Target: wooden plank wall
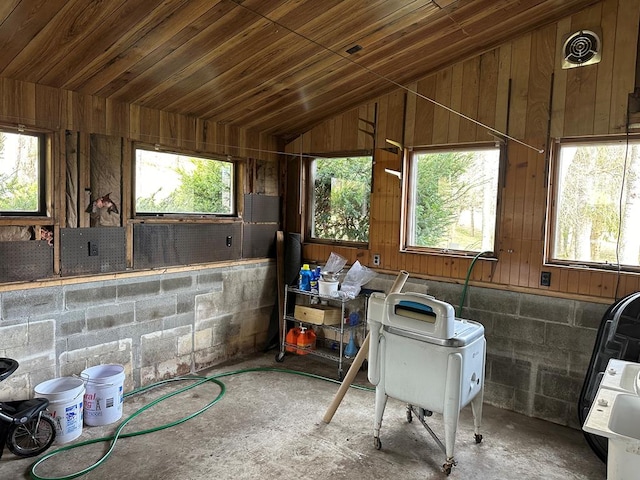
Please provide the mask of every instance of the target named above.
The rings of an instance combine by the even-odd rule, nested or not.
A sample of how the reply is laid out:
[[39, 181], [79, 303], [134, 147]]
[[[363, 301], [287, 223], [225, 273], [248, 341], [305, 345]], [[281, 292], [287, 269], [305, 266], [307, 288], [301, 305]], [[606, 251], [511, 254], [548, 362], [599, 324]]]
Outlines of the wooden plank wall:
[[[0, 123], [6, 126], [20, 125], [52, 133], [51, 176], [48, 183], [48, 218], [0, 218], [0, 226], [13, 225], [29, 226], [34, 224], [53, 226], [55, 239], [59, 238], [59, 229], [66, 226], [89, 227], [90, 223], [89, 215], [81, 207], [79, 218], [67, 218], [67, 181], [77, 182], [71, 193], [84, 192], [91, 184], [90, 154], [89, 149], [92, 134], [104, 135], [112, 139], [123, 139], [123, 166], [117, 173], [121, 175], [122, 205], [123, 225], [127, 227], [127, 257], [130, 266], [133, 258], [133, 220], [126, 214], [131, 211], [132, 187], [132, 143], [137, 141], [190, 151], [221, 155], [230, 155], [239, 162], [238, 175], [242, 182], [237, 193], [239, 210], [243, 193], [277, 194], [279, 189], [278, 167], [280, 160], [278, 154], [278, 140], [273, 136], [187, 116], [121, 103], [98, 97], [4, 78], [0, 78]], [[67, 171], [66, 153], [70, 147], [66, 138], [66, 131], [71, 132], [79, 147], [76, 173]], [[60, 243], [54, 241], [54, 273], [59, 273]]]
[[[66, 184], [65, 131], [78, 132], [80, 140], [79, 165], [79, 189], [89, 186], [89, 140], [91, 133], [126, 139], [124, 152], [131, 156], [131, 143], [136, 141], [209, 154], [230, 155], [239, 160], [247, 158], [275, 164], [279, 163], [278, 140], [273, 136], [183, 115], [111, 101], [107, 99], [0, 77], [0, 123], [7, 126], [22, 124], [28, 127], [54, 133], [52, 151], [53, 192], [52, 199], [48, 204], [52, 219], [38, 219], [39, 224], [61, 226], [66, 225], [65, 190], [57, 187]], [[122, 171], [123, 191], [127, 200], [123, 206], [127, 208], [131, 184], [129, 171]], [[88, 226], [88, 216], [82, 214], [77, 226]], [[241, 189], [250, 194], [253, 183], [245, 181]], [[274, 177], [272, 183], [278, 185], [277, 168], [268, 169]], [[15, 219], [0, 219], [0, 226], [15, 223]], [[26, 225], [32, 220], [27, 219], [17, 223]], [[241, 160], [241, 174], [246, 171]], [[130, 168], [131, 162], [128, 157], [125, 162]], [[272, 194], [273, 188], [270, 183], [269, 190]], [[258, 186], [264, 190], [265, 185]]]
[[[628, 96], [633, 91], [635, 83], [640, 0], [605, 0], [572, 16], [524, 35], [481, 55], [456, 64], [378, 99], [363, 108], [377, 111], [374, 162], [374, 186], [371, 199], [370, 248], [357, 249], [305, 242], [303, 249], [304, 259], [323, 263], [332, 251], [372, 267], [372, 254], [381, 254], [382, 270], [392, 272], [405, 269], [415, 276], [462, 283], [472, 260], [448, 256], [400, 253], [401, 187], [398, 178], [384, 173], [384, 168], [401, 169], [402, 157], [385, 150], [385, 138], [403, 142], [406, 147], [488, 141], [495, 140], [488, 129], [451, 113], [422, 97], [432, 99], [530, 145], [533, 149], [510, 140], [507, 144], [507, 162], [501, 199], [497, 262], [481, 260], [475, 266], [470, 279], [476, 284], [498, 288], [538, 292], [556, 296], [579, 296], [605, 302], [612, 300], [617, 290], [617, 298], [640, 289], [640, 276], [636, 275], [575, 269], [543, 265], [551, 139], [573, 136], [620, 134], [625, 133]], [[312, 129], [287, 146], [287, 151], [319, 153], [353, 149], [362, 143], [353, 134], [354, 112], [348, 112]], [[602, 60], [599, 64], [567, 70], [561, 70], [562, 44], [567, 35], [581, 29], [594, 30], [602, 36]], [[551, 271], [551, 287], [539, 286], [541, 270]], [[288, 196], [288, 212], [295, 211], [297, 198]], [[351, 132], [351, 143], [345, 139], [346, 132]]]
[[121, 137], [129, 140], [160, 144], [167, 147], [177, 147], [202, 152], [256, 158], [273, 161], [277, 161], [277, 142], [274, 137], [223, 124], [169, 112], [116, 102], [107, 99], [0, 77], [0, 122], [6, 125], [21, 124], [54, 132], [63, 132], [67, 130]]

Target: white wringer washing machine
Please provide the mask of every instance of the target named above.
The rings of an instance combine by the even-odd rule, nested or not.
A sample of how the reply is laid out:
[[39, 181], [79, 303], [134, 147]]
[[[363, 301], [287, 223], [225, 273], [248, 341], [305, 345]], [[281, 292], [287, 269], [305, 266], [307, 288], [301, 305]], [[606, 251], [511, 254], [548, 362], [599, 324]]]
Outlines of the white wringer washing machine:
[[[370, 332], [368, 375], [369, 381], [376, 386], [375, 401], [374, 446], [379, 450], [382, 446], [379, 434], [387, 398], [391, 397], [407, 403], [407, 419], [410, 423], [415, 414], [446, 455], [443, 471], [448, 475], [455, 464], [454, 455], [454, 446], [460, 410], [470, 403], [473, 413], [476, 444], [483, 440], [479, 432], [481, 423], [484, 381], [486, 343], [482, 324], [469, 320], [457, 319], [452, 306], [431, 296], [417, 293], [394, 293], [387, 295], [374, 293], [369, 300], [367, 316]], [[441, 414], [445, 428], [444, 445], [425, 421], [434, 412]]]

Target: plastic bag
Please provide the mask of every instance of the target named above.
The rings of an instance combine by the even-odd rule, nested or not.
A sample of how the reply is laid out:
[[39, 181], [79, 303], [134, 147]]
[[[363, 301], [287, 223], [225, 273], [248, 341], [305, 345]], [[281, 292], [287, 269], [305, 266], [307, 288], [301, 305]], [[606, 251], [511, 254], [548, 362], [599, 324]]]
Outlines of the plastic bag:
[[360, 264], [357, 260], [348, 271], [340, 287], [340, 297], [353, 299], [359, 294], [361, 287], [370, 281], [376, 274], [374, 271]]
[[346, 265], [347, 259], [333, 252], [332, 251], [325, 265], [322, 269], [322, 273], [334, 274], [338, 274], [344, 267]]

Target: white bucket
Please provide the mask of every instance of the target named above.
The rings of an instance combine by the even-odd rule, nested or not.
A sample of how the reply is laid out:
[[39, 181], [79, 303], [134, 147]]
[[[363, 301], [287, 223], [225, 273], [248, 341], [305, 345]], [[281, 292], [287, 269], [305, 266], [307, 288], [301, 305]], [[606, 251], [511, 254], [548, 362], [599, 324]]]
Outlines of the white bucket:
[[84, 420], [85, 424], [93, 426], [110, 424], [120, 419], [123, 412], [123, 385], [125, 377], [124, 368], [122, 365], [112, 364], [106, 364], [91, 367], [82, 371], [81, 376], [86, 383], [86, 392], [84, 396]]
[[69, 442], [79, 437], [82, 433], [83, 419], [83, 399], [85, 391], [84, 383], [82, 379], [73, 377], [63, 377], [46, 381], [37, 385], [34, 389], [36, 396], [45, 398], [49, 400], [49, 404], [47, 409], [54, 421], [56, 428], [56, 443], [60, 444]]
[[338, 291], [338, 281], [328, 281], [320, 279], [318, 281], [319, 293], [320, 295], [331, 296], [331, 294]]

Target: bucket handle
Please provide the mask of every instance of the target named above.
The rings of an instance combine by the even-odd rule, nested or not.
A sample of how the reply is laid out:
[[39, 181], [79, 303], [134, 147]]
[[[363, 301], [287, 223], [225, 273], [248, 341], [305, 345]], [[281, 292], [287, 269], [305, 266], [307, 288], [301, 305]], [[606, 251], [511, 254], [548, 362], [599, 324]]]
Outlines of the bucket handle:
[[79, 392], [77, 396], [72, 400], [74, 402], [79, 398], [82, 396], [84, 396], [85, 392], [84, 391], [80, 391], [82, 392]]
[[90, 383], [103, 386], [114, 386], [117, 384], [113, 383], [106, 383], [96, 380], [91, 379], [88, 375], [84, 374], [76, 375], [72, 375], [79, 378], [86, 384]]

